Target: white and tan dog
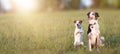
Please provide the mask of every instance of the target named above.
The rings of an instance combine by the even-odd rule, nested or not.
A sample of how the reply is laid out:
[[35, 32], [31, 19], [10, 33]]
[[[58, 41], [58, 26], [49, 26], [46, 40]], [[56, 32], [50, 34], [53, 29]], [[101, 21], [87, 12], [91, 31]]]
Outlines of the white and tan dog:
[[91, 31], [88, 35], [89, 40], [88, 41], [89, 47], [89, 51], [92, 51], [93, 46], [94, 47], [98, 50], [96, 51], [100, 51], [98, 49], [99, 37], [99, 33], [96, 29], [95, 26], [96, 28], [95, 22], [93, 25], [92, 23], [90, 27]]
[[74, 22], [75, 26], [74, 37], [74, 46], [75, 48], [80, 45], [84, 45], [83, 41], [83, 37], [84, 31], [82, 27], [82, 20], [75, 20]]
[[102, 42], [104, 39], [104, 37], [100, 37], [100, 33], [98, 21], [99, 14], [96, 12], [88, 12], [87, 17], [88, 15], [88, 20], [89, 24], [88, 29], [87, 35], [88, 33], [88, 38], [89, 40], [88, 41], [89, 51], [92, 51], [92, 49], [94, 46], [97, 50], [98, 51], [99, 51], [98, 46], [102, 44]]

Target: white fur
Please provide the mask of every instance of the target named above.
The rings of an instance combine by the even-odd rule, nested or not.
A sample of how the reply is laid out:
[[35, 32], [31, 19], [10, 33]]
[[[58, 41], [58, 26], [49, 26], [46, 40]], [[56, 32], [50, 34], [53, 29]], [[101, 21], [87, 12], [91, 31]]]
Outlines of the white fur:
[[[92, 25], [90, 26], [91, 32], [88, 34], [88, 37], [89, 37], [89, 51], [92, 51], [91, 45], [95, 45], [94, 47], [96, 47], [97, 50], [98, 50], [98, 43], [99, 43], [99, 32], [96, 29], [95, 27], [96, 25]], [[96, 43], [96, 41], [98, 42]], [[96, 40], [97, 39], [97, 40]], [[96, 44], [96, 45], [95, 44]]]
[[94, 14], [93, 16], [94, 12], [92, 12], [88, 15], [92, 18], [96, 18], [95, 17]]
[[[80, 22], [79, 24], [79, 21], [76, 21], [75, 25], [74, 38], [74, 47], [77, 47], [79, 45], [84, 45], [83, 41], [83, 37], [84, 31]], [[79, 29], [77, 25], [77, 23], [80, 27]]]
[[[100, 45], [100, 40], [101, 42], [100, 37], [100, 31], [98, 22], [98, 18], [96, 21], [95, 19], [95, 15], [92, 15], [96, 12], [90, 12], [89, 16], [90, 18], [88, 20], [89, 24], [93, 24], [90, 26], [91, 31], [88, 35], [89, 40], [88, 41], [89, 51], [92, 51], [91, 45], [93, 45], [97, 44], [96, 47], [97, 51], [98, 49], [98, 45]], [[96, 40], [97, 38], [97, 42], [96, 44]], [[92, 27], [93, 27], [93, 28], [92, 29]]]

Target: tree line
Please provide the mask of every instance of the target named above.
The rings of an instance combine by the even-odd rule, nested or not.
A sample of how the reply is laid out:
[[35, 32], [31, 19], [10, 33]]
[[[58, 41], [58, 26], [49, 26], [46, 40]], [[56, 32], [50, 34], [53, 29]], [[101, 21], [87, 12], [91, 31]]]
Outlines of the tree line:
[[[59, 10], [64, 9], [79, 9], [81, 5], [80, 2], [81, 4], [80, 0], [45, 0], [41, 2], [44, 3], [42, 8], [44, 9], [45, 8], [49, 8], [47, 9], [51, 8], [56, 9], [61, 9]], [[120, 8], [120, 0], [91, 0], [93, 3], [94, 4], [90, 7], [93, 8]], [[41, 4], [40, 3], [40, 5], [41, 5]]]

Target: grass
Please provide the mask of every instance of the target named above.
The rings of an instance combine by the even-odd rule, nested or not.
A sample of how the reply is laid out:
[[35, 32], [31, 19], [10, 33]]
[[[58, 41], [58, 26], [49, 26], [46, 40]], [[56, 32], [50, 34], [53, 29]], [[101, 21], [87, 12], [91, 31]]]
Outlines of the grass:
[[[120, 15], [120, 10], [94, 10], [95, 11], [99, 12], [100, 16], [99, 20], [101, 35], [105, 37], [106, 41], [105, 40], [105, 45], [104, 47], [100, 47], [100, 52], [96, 52], [94, 49], [94, 51], [90, 53], [88, 50], [87, 43], [87, 31], [88, 23], [86, 13], [93, 10], [85, 10], [81, 11], [77, 10], [78, 11], [75, 10], [71, 11], [56, 12], [48, 13], [42, 13], [30, 15], [26, 15], [10, 14], [1, 14], [0, 17], [0, 54], [120, 54], [120, 34]], [[74, 25], [73, 21], [77, 19], [82, 19], [83, 21], [83, 25], [82, 23], [84, 30], [84, 38], [85, 46], [76, 48], [76, 50], [73, 46], [73, 39]]]

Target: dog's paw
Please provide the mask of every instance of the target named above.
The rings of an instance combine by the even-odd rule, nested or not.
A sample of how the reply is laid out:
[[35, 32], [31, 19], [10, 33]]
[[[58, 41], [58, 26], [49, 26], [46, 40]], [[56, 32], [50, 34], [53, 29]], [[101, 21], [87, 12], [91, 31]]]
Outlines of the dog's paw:
[[84, 44], [84, 42], [81, 42], [82, 47]]
[[89, 48], [89, 52], [92, 52], [91, 48], [90, 50]]

